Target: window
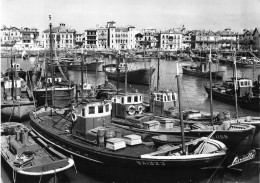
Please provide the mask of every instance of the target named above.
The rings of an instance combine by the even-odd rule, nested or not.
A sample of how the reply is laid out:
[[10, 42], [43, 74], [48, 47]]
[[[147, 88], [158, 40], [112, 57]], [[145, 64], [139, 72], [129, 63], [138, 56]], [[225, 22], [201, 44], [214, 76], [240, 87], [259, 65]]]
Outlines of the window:
[[138, 102], [138, 96], [134, 96], [134, 102]]
[[130, 103], [131, 103], [131, 96], [127, 97], [127, 102]]
[[98, 113], [103, 113], [103, 106], [98, 106]]
[[85, 117], [85, 108], [83, 108], [82, 111], [82, 116]]
[[105, 109], [106, 107], [106, 112], [109, 112], [109, 104], [106, 104]]
[[171, 101], [171, 94], [169, 94], [168, 97], [168, 101]]
[[96, 107], [93, 106], [89, 107], [89, 114], [95, 114], [95, 108]]
[[164, 97], [164, 101], [167, 101], [167, 99], [165, 95]]
[[124, 98], [122, 97], [121, 99], [121, 103], [124, 104]]
[[142, 101], [142, 96], [140, 94], [140, 101]]

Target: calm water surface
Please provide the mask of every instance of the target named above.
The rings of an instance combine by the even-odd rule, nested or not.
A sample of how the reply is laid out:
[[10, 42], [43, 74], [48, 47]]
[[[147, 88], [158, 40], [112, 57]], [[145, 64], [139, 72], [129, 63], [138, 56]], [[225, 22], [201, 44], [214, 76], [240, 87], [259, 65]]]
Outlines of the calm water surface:
[[[74, 182], [78, 183], [85, 182], [91, 182], [95, 183], [106, 182], [208, 182], [209, 180], [212, 182], [251, 182], [255, 183], [259, 182], [259, 172], [260, 168], [259, 159], [259, 153], [257, 150], [257, 155], [255, 160], [248, 163], [244, 166], [244, 170], [242, 175], [238, 175], [225, 171], [219, 171], [212, 177], [213, 171], [203, 171], [203, 172], [195, 170], [191, 172], [172, 172], [172, 170], [160, 172], [143, 171], [125, 170], [114, 170], [104, 167], [96, 167], [93, 165], [86, 165], [86, 170], [83, 172], [81, 171], [76, 174], [74, 169], [68, 170], [60, 181], [61, 182]], [[181, 74], [181, 80], [183, 103], [183, 107], [186, 108], [201, 110], [209, 112], [210, 110], [210, 102], [203, 86], [209, 82], [209, 80], [204, 78], [198, 78]], [[177, 71], [176, 62], [170, 61], [160, 60], [160, 66], [159, 71], [160, 75], [159, 86], [160, 89], [167, 89], [177, 91], [177, 82], [175, 76]], [[153, 60], [150, 62], [129, 63], [129, 68], [132, 69], [144, 67], [148, 68], [153, 67], [156, 69], [152, 76], [151, 89], [157, 86], [158, 60]], [[102, 72], [94, 72], [90, 72], [84, 73], [84, 79], [87, 79], [89, 83], [97, 84], [105, 82], [105, 74]], [[213, 102], [214, 111], [222, 112], [223, 111], [228, 111], [234, 115], [235, 113], [235, 107], [218, 101]], [[128, 84], [128, 91], [138, 91], [145, 94], [147, 100], [150, 87], [149, 86], [135, 85]], [[238, 68], [237, 72], [239, 77], [253, 78], [253, 68]], [[16, 59], [15, 62], [20, 63], [23, 70], [27, 70], [35, 65], [35, 60], [33, 59], [24, 60], [20, 59]], [[229, 79], [233, 74], [232, 68], [220, 64], [219, 70], [224, 70], [225, 72], [224, 80]], [[4, 167], [1, 168], [1, 174], [2, 182], [13, 182], [10, 173], [5, 171]], [[76, 83], [80, 83], [81, 73], [78, 71], [69, 71], [70, 79], [75, 81]], [[260, 116], [260, 113], [239, 108], [239, 116], [244, 116], [249, 115], [256, 116]], [[4, 73], [6, 69], [10, 67], [10, 59], [2, 58], [1, 61], [1, 72]], [[106, 64], [115, 63], [115, 60], [104, 58]], [[180, 62], [179, 66], [186, 64], [195, 64], [192, 62]], [[256, 68], [255, 76], [260, 75], [260, 68]], [[123, 89], [125, 85], [124, 83], [120, 83], [119, 87]], [[116, 81], [111, 80], [110, 82], [116, 85]], [[217, 68], [217, 65], [213, 65], [213, 70]], [[221, 81], [213, 81], [216, 82], [223, 82]], [[180, 67], [179, 70], [181, 72]]]

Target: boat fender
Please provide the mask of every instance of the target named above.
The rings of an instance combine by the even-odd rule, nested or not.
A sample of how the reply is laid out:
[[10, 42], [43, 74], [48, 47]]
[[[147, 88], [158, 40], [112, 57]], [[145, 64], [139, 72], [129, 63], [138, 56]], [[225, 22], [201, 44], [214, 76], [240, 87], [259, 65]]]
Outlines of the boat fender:
[[75, 121], [77, 120], [77, 116], [75, 112], [73, 110], [72, 115], [72, 120]]
[[141, 114], [143, 113], [143, 108], [144, 107], [140, 106], [138, 108], [138, 113]]
[[132, 105], [128, 107], [128, 114], [132, 115], [135, 114], [135, 106]]

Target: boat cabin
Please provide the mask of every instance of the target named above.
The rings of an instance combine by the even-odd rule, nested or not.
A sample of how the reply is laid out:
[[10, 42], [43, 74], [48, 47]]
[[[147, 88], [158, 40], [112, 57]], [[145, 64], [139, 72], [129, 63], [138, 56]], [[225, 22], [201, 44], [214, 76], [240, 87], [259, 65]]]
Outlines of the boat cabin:
[[121, 94], [113, 96], [111, 100], [112, 100], [112, 118], [115, 117], [121, 117], [125, 118], [127, 114], [128, 115], [140, 114], [143, 113], [144, 106], [142, 105], [143, 101], [143, 95], [139, 93], [130, 93], [126, 94]]
[[15, 71], [20, 71], [21, 69], [20, 64], [16, 63], [13, 63], [11, 67], [11, 68], [17, 70]]
[[[1, 81], [2, 95], [5, 100], [11, 100], [16, 99], [16, 100], [20, 99], [22, 92], [22, 88], [24, 85], [24, 80], [22, 78], [18, 77], [12, 80], [7, 78], [5, 78]], [[14, 85], [14, 89], [13, 87]]]
[[152, 110], [155, 115], [161, 116], [165, 116], [167, 112], [170, 108], [175, 108], [176, 106], [177, 94], [175, 92], [169, 91], [157, 91], [152, 93], [152, 103], [151, 101], [152, 106]]
[[238, 91], [237, 90], [238, 96], [244, 96], [250, 94], [252, 91], [253, 86], [252, 84], [252, 80], [246, 79], [241, 79], [237, 81]]
[[74, 122], [72, 129], [72, 134], [74, 135], [85, 139], [88, 131], [95, 128], [99, 126], [103, 126], [106, 124], [110, 123], [111, 119], [111, 108], [112, 110], [111, 102], [107, 101], [95, 100], [91, 100], [84, 102], [79, 106], [75, 108], [75, 112], [72, 113], [72, 119]]

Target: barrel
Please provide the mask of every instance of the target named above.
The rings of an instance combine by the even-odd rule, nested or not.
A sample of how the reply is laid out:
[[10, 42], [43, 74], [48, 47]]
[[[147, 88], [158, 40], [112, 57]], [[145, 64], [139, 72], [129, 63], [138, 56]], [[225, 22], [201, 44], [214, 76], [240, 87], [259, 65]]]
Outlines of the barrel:
[[106, 130], [102, 128], [100, 128], [99, 130], [98, 128], [97, 136], [97, 140], [98, 146], [103, 147], [104, 147], [105, 139], [104, 138]]
[[20, 139], [20, 135], [21, 131], [19, 130], [18, 130], [14, 133], [16, 133], [16, 140], [19, 141]]

